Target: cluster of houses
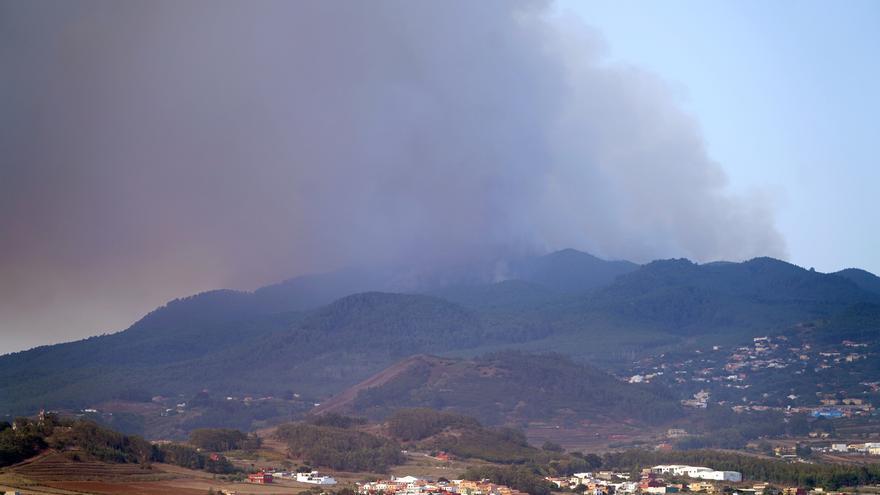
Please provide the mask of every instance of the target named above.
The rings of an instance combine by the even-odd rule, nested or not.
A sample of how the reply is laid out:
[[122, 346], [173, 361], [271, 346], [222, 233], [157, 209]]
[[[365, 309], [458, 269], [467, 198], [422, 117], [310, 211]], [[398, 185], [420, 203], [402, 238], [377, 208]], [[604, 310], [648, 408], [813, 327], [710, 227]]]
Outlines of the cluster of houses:
[[[569, 477], [549, 477], [545, 479], [561, 489], [565, 489], [586, 495], [663, 495], [684, 492], [712, 494], [721, 493], [721, 488], [733, 495], [808, 495], [806, 491], [800, 488], [770, 489], [766, 483], [757, 483], [750, 488], [741, 486], [743, 480], [741, 472], [717, 470], [706, 467], [677, 465], [658, 465], [642, 470], [639, 480], [632, 480], [630, 473], [607, 471], [576, 473]], [[357, 494], [362, 495], [528, 495], [507, 486], [491, 483], [487, 481], [453, 480], [440, 479], [436, 481], [410, 476], [404, 476], [381, 480], [357, 483]], [[306, 473], [286, 473], [268, 470], [248, 476], [252, 483], [271, 483], [276, 479], [287, 479], [319, 485], [336, 484], [336, 480], [328, 476], [323, 476], [316, 472]], [[731, 491], [725, 483], [737, 483], [739, 487]], [[825, 495], [818, 489], [809, 495]], [[681, 478], [690, 478], [695, 481], [689, 482]]]
[[817, 394], [819, 400], [821, 405], [817, 407], [805, 408], [798, 408], [797, 412], [804, 412], [814, 417], [834, 418], [858, 416], [873, 413], [874, 407], [863, 398], [846, 398], [840, 399], [831, 394]]
[[[695, 350], [693, 355], [685, 359], [678, 357], [671, 361], [663, 355], [643, 358], [630, 369], [635, 373], [621, 378], [632, 383], [645, 383], [656, 381], [672, 387], [680, 387], [695, 395], [681, 401], [683, 407], [705, 408], [711, 403], [709, 395], [723, 388], [747, 390], [753, 386], [752, 377], [754, 373], [786, 369], [796, 376], [808, 370], [819, 373], [877, 357], [876, 351], [869, 344], [846, 340], [836, 344], [823, 344], [818, 347], [806, 342], [800, 342], [800, 338], [781, 335], [754, 337], [752, 344], [724, 350], [718, 345], [702, 350]], [[863, 397], [838, 398], [817, 396], [819, 404], [814, 404], [812, 398], [791, 394], [783, 398], [775, 396], [753, 397], [745, 404], [729, 404], [736, 411], [761, 410], [775, 410], [790, 414], [797, 413], [826, 418], [855, 417], [872, 414], [875, 408]], [[880, 382], [862, 382], [863, 386], [875, 392], [880, 390]]]
[[334, 485], [338, 483], [332, 476], [321, 475], [318, 471], [306, 472], [290, 472], [268, 469], [248, 475], [248, 482], [256, 484], [269, 484], [276, 480], [288, 480], [317, 485]]
[[839, 453], [854, 453], [878, 456], [880, 456], [880, 442], [867, 442], [869, 443], [857, 444], [836, 443], [831, 445], [827, 451]]
[[[708, 468], [683, 465], [659, 465], [652, 468], [643, 470], [641, 478], [637, 481], [631, 479], [628, 473], [605, 471], [594, 473], [588, 472], [576, 473], [570, 477], [558, 478], [548, 477], [546, 479], [560, 488], [566, 488], [587, 495], [628, 495], [643, 494], [662, 495], [684, 491], [711, 493], [715, 493], [716, 489], [714, 482], [727, 482], [738, 483], [742, 481], [741, 473], [733, 471], [719, 471]], [[671, 483], [662, 478], [663, 475], [678, 478], [686, 477], [702, 480], [694, 483]]]
[[475, 495], [527, 495], [509, 487], [484, 481], [450, 480], [431, 481], [411, 476], [393, 477], [388, 480], [381, 480], [362, 483], [358, 483], [358, 493], [362, 495], [374, 495], [379, 494], [392, 495], [417, 495], [440, 494]]
[[638, 493], [639, 489], [639, 483], [630, 481], [630, 475], [627, 473], [607, 471], [602, 471], [596, 473], [586, 472], [576, 473], [569, 477], [558, 478], [554, 477], [548, 477], [545, 479], [560, 488], [566, 488], [589, 495], [632, 494]]
[[762, 369], [784, 369], [802, 360], [799, 354], [797, 357], [780, 355], [777, 351], [779, 348], [779, 344], [771, 342], [770, 337], [755, 337], [753, 347], [739, 347], [731, 354], [728, 361], [723, 368], [727, 373], [736, 373], [744, 371], [758, 371]]

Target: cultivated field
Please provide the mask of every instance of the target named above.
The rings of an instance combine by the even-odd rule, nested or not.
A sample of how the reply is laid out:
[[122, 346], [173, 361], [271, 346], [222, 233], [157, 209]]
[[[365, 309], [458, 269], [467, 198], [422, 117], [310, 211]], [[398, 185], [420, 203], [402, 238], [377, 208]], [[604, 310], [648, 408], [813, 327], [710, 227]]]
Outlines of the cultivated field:
[[231, 489], [240, 494], [297, 494], [312, 485], [286, 481], [265, 486], [220, 481], [212, 474], [164, 464], [153, 464], [147, 467], [131, 464], [112, 464], [89, 460], [75, 460], [72, 452], [59, 453], [50, 451], [27, 461], [4, 469], [0, 473], [0, 490], [18, 490], [25, 494], [54, 495], [81, 495], [85, 494], [114, 495], [129, 494], [133, 495], [204, 494], [210, 489]]

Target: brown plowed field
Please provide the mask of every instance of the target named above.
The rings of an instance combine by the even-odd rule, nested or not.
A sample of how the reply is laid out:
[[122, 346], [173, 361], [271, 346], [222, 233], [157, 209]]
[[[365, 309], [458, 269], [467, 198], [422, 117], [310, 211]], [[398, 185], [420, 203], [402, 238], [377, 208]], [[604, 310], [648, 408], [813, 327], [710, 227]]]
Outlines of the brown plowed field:
[[47, 487], [74, 492], [103, 495], [166, 495], [170, 494], [191, 495], [204, 495], [208, 489], [183, 488], [160, 482], [145, 482], [121, 483], [94, 481], [66, 481], [46, 483]]

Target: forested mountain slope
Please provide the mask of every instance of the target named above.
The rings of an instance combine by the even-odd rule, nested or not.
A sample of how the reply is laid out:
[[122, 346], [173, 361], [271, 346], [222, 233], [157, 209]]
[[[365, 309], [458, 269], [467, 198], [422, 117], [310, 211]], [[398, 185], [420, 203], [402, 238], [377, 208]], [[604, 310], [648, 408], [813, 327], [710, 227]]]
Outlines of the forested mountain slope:
[[856, 268], [849, 268], [834, 273], [834, 275], [848, 279], [857, 285], [861, 288], [875, 293], [880, 295], [880, 277], [877, 276], [867, 271]]
[[372, 378], [322, 405], [316, 411], [355, 414], [381, 419], [400, 408], [427, 407], [472, 416], [487, 424], [507, 424], [564, 418], [612, 422], [631, 420], [646, 422], [662, 422], [681, 414], [677, 401], [670, 399], [668, 391], [656, 386], [624, 383], [594, 367], [576, 363], [566, 356], [555, 354], [529, 354], [517, 352], [500, 352], [471, 359], [450, 359], [427, 356], [411, 358], [380, 373], [381, 381]]
[[[348, 270], [326, 275], [302, 277], [251, 292], [219, 290], [173, 301], [149, 314], [123, 332], [29, 350], [0, 357], [0, 403], [5, 414], [29, 414], [41, 408], [82, 408], [108, 399], [147, 400], [154, 395], [192, 395], [206, 388], [216, 394], [281, 394], [291, 390], [319, 399], [338, 393], [407, 356], [424, 353], [480, 355], [511, 348], [567, 354], [577, 362], [627, 359], [701, 335], [723, 335], [732, 342], [810, 322], [818, 332], [876, 336], [880, 296], [842, 274], [823, 274], [765, 257], [741, 263], [695, 264], [686, 260], [663, 260], [640, 266], [624, 262], [606, 262], [584, 253], [568, 250], [541, 257], [509, 261], [506, 280], [497, 282], [484, 279], [490, 267], [421, 276], [376, 270]], [[410, 293], [360, 292], [395, 285], [412, 287]], [[337, 294], [341, 297], [321, 306], [313, 306]]]

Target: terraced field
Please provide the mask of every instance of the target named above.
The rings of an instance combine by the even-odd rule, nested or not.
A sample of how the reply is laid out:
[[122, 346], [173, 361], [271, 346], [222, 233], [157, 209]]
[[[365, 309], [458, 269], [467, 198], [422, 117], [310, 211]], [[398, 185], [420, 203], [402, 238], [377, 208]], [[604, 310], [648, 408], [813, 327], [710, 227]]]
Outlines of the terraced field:
[[135, 464], [110, 464], [86, 459], [82, 456], [76, 456], [76, 452], [57, 452], [51, 451], [7, 469], [9, 473], [32, 480], [41, 482], [48, 481], [75, 480], [79, 481], [98, 480], [155, 481], [167, 479], [173, 476], [148, 466], [143, 466]]
[[[0, 470], [0, 494], [5, 490], [17, 490], [26, 495], [197, 495], [207, 493], [209, 489], [229, 489], [243, 495], [294, 495], [312, 486], [287, 480], [263, 486], [217, 480], [213, 474], [202, 471], [195, 471], [167, 464], [156, 464], [147, 468], [136, 464], [114, 464], [86, 459], [84, 455], [74, 456], [74, 452], [48, 451], [27, 461]], [[352, 475], [351, 479], [363, 479], [363, 474], [356, 476]], [[349, 479], [343, 474], [342, 479]]]

